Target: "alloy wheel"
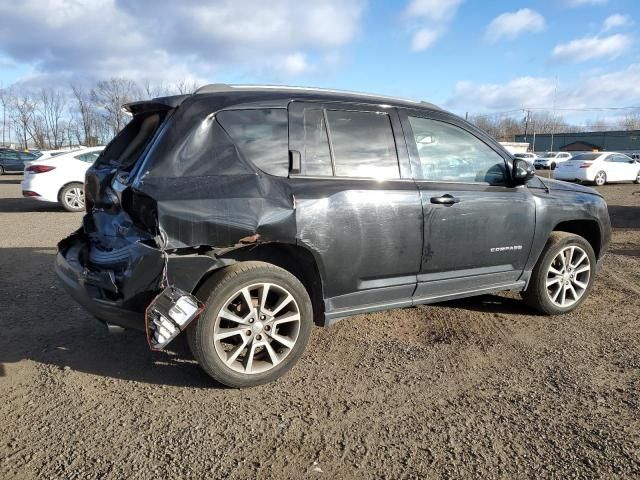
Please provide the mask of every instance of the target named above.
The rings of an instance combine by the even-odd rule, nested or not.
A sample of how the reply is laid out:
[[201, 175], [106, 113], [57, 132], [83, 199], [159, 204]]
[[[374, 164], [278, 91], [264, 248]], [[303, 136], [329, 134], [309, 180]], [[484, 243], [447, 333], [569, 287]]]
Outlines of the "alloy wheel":
[[601, 171], [596, 174], [594, 181], [596, 185], [601, 186], [605, 184], [606, 180], [606, 175], [605, 173]]
[[232, 370], [246, 374], [264, 373], [280, 364], [289, 354], [295, 346], [300, 329], [300, 310], [292, 294], [281, 286], [274, 283], [258, 283], [240, 289], [229, 298], [217, 314], [214, 326], [214, 344], [217, 355]]
[[67, 189], [64, 194], [64, 200], [67, 205], [72, 208], [76, 209], [80, 209], [84, 208], [84, 193], [82, 187], [72, 187], [74, 188]]
[[548, 269], [546, 283], [546, 288], [550, 301], [557, 306], [564, 308], [568, 308], [580, 300], [586, 291], [589, 284], [591, 273], [591, 265], [587, 253], [580, 247], [573, 244], [562, 249], [553, 259]]

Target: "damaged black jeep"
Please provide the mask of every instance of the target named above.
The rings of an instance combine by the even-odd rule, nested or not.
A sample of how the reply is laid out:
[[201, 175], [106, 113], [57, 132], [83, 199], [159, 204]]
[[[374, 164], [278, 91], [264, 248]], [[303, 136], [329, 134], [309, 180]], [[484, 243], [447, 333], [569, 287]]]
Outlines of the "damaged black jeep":
[[134, 118], [109, 145], [85, 177], [86, 212], [81, 229], [60, 242], [55, 271], [70, 294], [102, 323], [144, 331], [151, 348], [160, 350], [184, 330], [195, 358], [210, 375], [225, 385], [240, 387], [268, 382], [284, 374], [301, 357], [314, 323], [323, 326], [350, 315], [506, 290], [521, 291], [528, 304], [549, 315], [574, 310], [586, 297], [609, 241], [610, 227], [606, 204], [595, 190], [536, 177], [525, 161], [512, 158], [498, 143], [467, 122], [432, 105], [362, 94], [314, 89], [210, 85], [191, 95], [167, 97], [125, 105]]

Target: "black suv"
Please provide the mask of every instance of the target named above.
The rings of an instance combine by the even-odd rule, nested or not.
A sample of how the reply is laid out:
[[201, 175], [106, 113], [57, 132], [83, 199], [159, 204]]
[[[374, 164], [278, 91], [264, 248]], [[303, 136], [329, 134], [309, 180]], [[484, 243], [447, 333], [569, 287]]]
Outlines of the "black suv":
[[81, 229], [59, 243], [56, 272], [70, 294], [104, 324], [143, 330], [152, 349], [162, 349], [184, 329], [195, 358], [210, 375], [227, 386], [242, 387], [268, 382], [284, 374], [301, 357], [314, 323], [325, 326], [350, 315], [507, 290], [520, 291], [528, 304], [546, 314], [560, 314], [576, 308], [587, 296], [611, 235], [606, 203], [594, 189], [536, 177], [525, 160], [514, 159], [497, 142], [467, 122], [428, 103], [321, 89], [210, 85], [191, 95], [167, 97], [125, 105], [134, 118], [104, 151], [86, 175], [86, 212]]

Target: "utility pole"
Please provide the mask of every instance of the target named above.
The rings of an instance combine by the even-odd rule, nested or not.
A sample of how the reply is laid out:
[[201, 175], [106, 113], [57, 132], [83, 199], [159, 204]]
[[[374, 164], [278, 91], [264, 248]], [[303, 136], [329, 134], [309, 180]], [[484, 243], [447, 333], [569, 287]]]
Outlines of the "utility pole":
[[465, 112], [465, 120], [468, 121], [468, 112]]
[[529, 141], [528, 140], [527, 138], [528, 132], [528, 127], [530, 119], [530, 110], [527, 109], [526, 112], [525, 123], [524, 134], [525, 142]]

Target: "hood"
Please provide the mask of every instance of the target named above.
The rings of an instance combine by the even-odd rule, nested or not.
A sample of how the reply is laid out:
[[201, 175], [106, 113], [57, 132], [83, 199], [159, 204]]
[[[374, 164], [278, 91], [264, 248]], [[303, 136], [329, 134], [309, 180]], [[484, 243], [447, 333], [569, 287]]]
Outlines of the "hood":
[[592, 188], [579, 184], [566, 182], [558, 180], [539, 177], [542, 182], [546, 185], [549, 190], [554, 191], [564, 191], [582, 193], [590, 194], [600, 196], [602, 196], [598, 191]]

